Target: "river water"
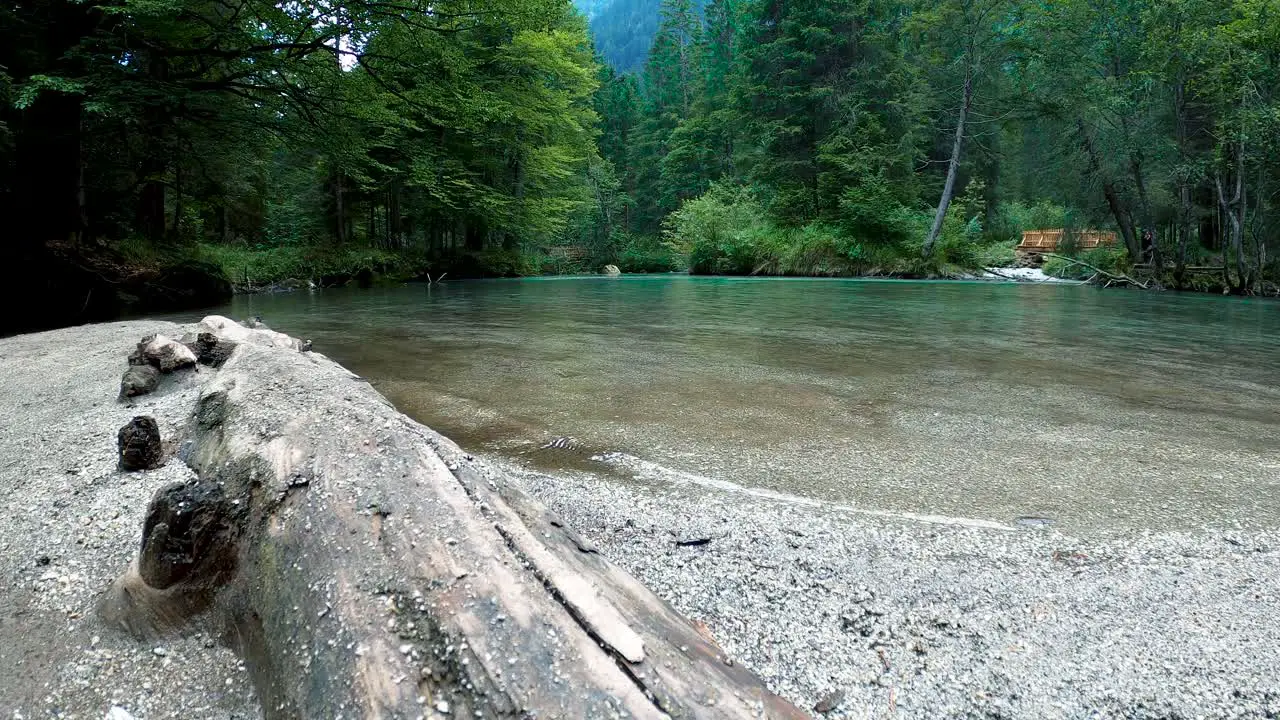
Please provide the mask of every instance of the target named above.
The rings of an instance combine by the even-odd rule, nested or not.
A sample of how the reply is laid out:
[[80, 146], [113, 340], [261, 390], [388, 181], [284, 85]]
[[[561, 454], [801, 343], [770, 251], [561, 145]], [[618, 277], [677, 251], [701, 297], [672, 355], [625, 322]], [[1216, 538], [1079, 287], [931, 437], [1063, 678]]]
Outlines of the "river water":
[[240, 297], [221, 312], [237, 318], [259, 315], [274, 329], [314, 340], [315, 348], [366, 377], [405, 412], [476, 452], [551, 471], [594, 472], [636, 481], [727, 484], [837, 503], [866, 511], [981, 519], [1008, 524], [1049, 522], [1069, 530], [1274, 527], [1280, 517], [1280, 304], [1264, 300], [1098, 290], [1092, 287], [974, 283], [630, 276], [626, 277], [449, 282], [440, 285]]

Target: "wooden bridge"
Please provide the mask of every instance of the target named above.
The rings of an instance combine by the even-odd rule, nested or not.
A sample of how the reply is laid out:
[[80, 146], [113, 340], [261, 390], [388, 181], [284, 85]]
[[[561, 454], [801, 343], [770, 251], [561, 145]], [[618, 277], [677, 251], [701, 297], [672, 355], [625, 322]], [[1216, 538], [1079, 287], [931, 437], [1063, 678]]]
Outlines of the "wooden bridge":
[[1049, 229], [1024, 231], [1021, 242], [1015, 249], [1020, 252], [1031, 253], [1056, 252], [1065, 238], [1074, 239], [1077, 249], [1084, 250], [1113, 246], [1116, 242], [1116, 234], [1112, 231]]

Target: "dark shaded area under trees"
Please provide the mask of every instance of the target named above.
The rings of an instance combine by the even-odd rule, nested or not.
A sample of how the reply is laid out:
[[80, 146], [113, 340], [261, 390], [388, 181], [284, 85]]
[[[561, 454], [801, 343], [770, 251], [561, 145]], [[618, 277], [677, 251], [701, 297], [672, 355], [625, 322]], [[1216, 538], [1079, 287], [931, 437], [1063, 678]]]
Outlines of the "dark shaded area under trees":
[[0, 332], [99, 319], [122, 311], [205, 305], [225, 298], [233, 284], [251, 287], [280, 279], [323, 284], [394, 272], [403, 276], [523, 262], [520, 248], [561, 238], [574, 208], [587, 202], [586, 169], [594, 155], [595, 118], [590, 105], [596, 69], [583, 18], [561, 0], [505, 0], [491, 3], [360, 0], [296, 5], [257, 0], [123, 0], [99, 5], [59, 0], [21, 0], [0, 9], [0, 200], [8, 252], [19, 270], [1, 284], [10, 312]]
[[[121, 0], [95, 5], [62, 0], [23, 0], [0, 7], [0, 201], [12, 274], [1, 285], [9, 312], [0, 332], [95, 320], [122, 312], [209, 304], [235, 289], [370, 282], [379, 277], [507, 275], [593, 270], [608, 261], [628, 271], [689, 270], [713, 273], [937, 276], [1012, 260], [1012, 245], [1022, 228], [1114, 228], [1123, 242], [1086, 258], [1090, 265], [1144, 276], [1154, 285], [1246, 293], [1273, 291], [1280, 219], [1280, 0], [1114, 0], [1041, 4], [1009, 0], [710, 0], [580, 2], [581, 13], [566, 0], [339, 0], [302, 6], [259, 0]], [[637, 40], [646, 47], [642, 71], [620, 73], [596, 57], [634, 64]]]

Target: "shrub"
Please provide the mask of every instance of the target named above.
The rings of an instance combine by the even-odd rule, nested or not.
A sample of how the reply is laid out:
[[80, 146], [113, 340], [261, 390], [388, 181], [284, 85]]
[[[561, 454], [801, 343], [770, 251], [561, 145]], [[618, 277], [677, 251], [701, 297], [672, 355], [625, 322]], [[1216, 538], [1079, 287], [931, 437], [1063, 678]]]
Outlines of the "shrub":
[[991, 226], [987, 231], [988, 242], [1002, 242], [1019, 239], [1025, 230], [1067, 228], [1077, 227], [1080, 217], [1074, 210], [1043, 200], [1031, 205], [1018, 201], [1002, 203], [998, 205], [992, 219]]
[[684, 270], [684, 265], [680, 255], [653, 237], [643, 236], [625, 237], [614, 263], [622, 272], [629, 273], [663, 273]]
[[199, 257], [220, 267], [238, 290], [250, 290], [278, 285], [304, 285], [309, 282], [323, 285], [342, 284], [359, 277], [387, 276], [405, 279], [416, 275], [426, 263], [421, 257], [371, 248], [319, 246], [312, 247], [293, 245], [274, 247], [206, 244], [198, 246]]
[[[1121, 247], [1099, 247], [1079, 253], [1076, 257], [1081, 261], [1104, 271], [1117, 274], [1128, 273], [1130, 269], [1126, 250]], [[1063, 257], [1056, 256], [1047, 258], [1042, 269], [1047, 274], [1057, 277], [1064, 277], [1070, 279], [1087, 279], [1093, 275], [1094, 271]]]
[[687, 202], [666, 220], [664, 232], [665, 244], [674, 252], [687, 257], [690, 272], [697, 274], [749, 274], [756, 269], [758, 242], [772, 230], [762, 206], [744, 187], [713, 186], [706, 194]]
[[902, 205], [894, 188], [882, 175], [872, 175], [846, 190], [841, 196], [840, 207], [843, 228], [852, 236], [865, 243], [895, 246], [910, 242], [912, 236], [920, 236], [926, 228], [921, 228], [917, 214]]

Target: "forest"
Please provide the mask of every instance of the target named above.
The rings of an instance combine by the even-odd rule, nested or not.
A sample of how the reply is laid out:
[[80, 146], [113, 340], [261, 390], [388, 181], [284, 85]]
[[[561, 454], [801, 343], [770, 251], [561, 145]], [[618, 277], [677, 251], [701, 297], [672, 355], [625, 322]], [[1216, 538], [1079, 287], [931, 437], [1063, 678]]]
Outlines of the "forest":
[[[1111, 229], [1120, 238], [1115, 249], [1090, 250], [1090, 265], [1145, 273], [1156, 286], [1247, 293], [1274, 292], [1280, 228], [1280, 0], [834, 0], [664, 0], [646, 27], [630, 0], [573, 5], [567, 0], [328, 0], [300, 3], [265, 0], [20, 0], [0, 6], [0, 199], [12, 276], [0, 285], [9, 312], [3, 329], [100, 319], [122, 311], [197, 305], [230, 292], [425, 277], [594, 272], [608, 262], [625, 270], [744, 274], [944, 276], [1010, 261], [1021, 230], [1050, 227]], [[588, 13], [605, 45], [654, 33], [641, 67], [613, 69], [590, 36]]]

